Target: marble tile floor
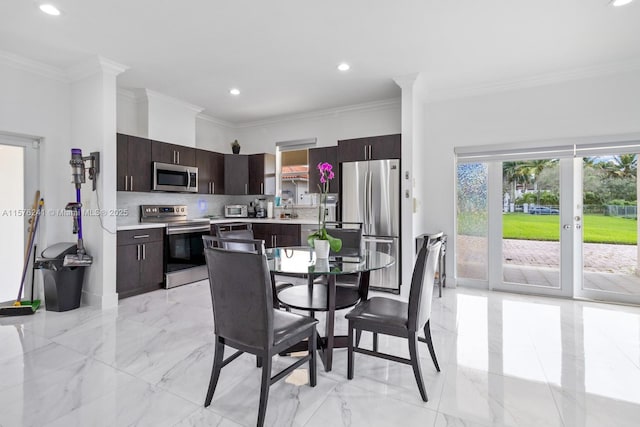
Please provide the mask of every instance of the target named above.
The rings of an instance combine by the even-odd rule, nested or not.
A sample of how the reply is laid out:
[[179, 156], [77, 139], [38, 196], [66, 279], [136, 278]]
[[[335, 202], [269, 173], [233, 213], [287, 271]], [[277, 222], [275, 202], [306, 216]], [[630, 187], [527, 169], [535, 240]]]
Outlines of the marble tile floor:
[[[317, 387], [307, 386], [307, 369], [301, 369], [271, 387], [266, 425], [277, 426], [637, 426], [640, 413], [640, 308], [481, 291], [463, 288], [445, 288], [443, 298], [434, 300], [432, 323], [434, 344], [443, 371], [436, 373], [425, 345], [420, 346], [422, 367], [430, 402], [421, 402], [411, 367], [356, 354], [354, 381], [346, 380], [346, 349], [334, 353], [334, 370], [328, 374], [320, 367]], [[0, 427], [29, 426], [252, 426], [256, 423], [260, 376], [253, 357], [243, 356], [224, 369], [211, 407], [202, 408], [213, 358], [212, 316], [207, 281], [168, 290], [162, 290], [122, 300], [117, 309], [102, 311], [87, 306], [64, 314], [41, 310], [33, 316], [0, 319]], [[405, 340], [381, 336], [380, 350], [403, 356], [408, 354]], [[289, 362], [288, 358], [276, 357], [274, 370]], [[341, 312], [337, 324], [338, 332], [347, 328]], [[363, 336], [364, 345], [370, 345], [371, 336]]]

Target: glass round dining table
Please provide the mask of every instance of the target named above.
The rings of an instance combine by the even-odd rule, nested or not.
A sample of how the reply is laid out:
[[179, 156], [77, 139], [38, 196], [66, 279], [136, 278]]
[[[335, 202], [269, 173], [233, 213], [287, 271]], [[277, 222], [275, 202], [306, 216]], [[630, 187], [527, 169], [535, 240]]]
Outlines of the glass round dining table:
[[[332, 369], [333, 348], [343, 348], [347, 346], [347, 336], [334, 336], [335, 311], [353, 306], [360, 300], [366, 300], [368, 296], [370, 272], [388, 267], [395, 263], [394, 257], [384, 252], [366, 249], [359, 255], [353, 254], [338, 256], [331, 256], [327, 259], [316, 259], [314, 250], [309, 247], [293, 247], [271, 248], [265, 250], [272, 277], [276, 274], [305, 275], [308, 282], [306, 286], [302, 285], [286, 287], [273, 296], [283, 305], [290, 308], [308, 311], [312, 317], [318, 311], [326, 311], [326, 337], [318, 337], [318, 347], [326, 372]], [[360, 280], [351, 287], [342, 286], [336, 291], [336, 277], [343, 275], [356, 275]], [[326, 282], [319, 284], [313, 282], [319, 276], [326, 276]]]

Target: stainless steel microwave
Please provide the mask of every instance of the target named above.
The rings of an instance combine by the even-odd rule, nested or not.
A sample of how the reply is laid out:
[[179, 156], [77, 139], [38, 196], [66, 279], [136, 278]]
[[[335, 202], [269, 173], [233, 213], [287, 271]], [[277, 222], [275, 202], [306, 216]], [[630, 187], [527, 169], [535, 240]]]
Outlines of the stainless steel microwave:
[[225, 217], [240, 217], [240, 218], [249, 216], [248, 215], [248, 206], [246, 205], [225, 205], [224, 213]]
[[197, 193], [198, 189], [198, 167], [153, 162], [153, 190], [158, 191], [181, 192], [188, 192]]

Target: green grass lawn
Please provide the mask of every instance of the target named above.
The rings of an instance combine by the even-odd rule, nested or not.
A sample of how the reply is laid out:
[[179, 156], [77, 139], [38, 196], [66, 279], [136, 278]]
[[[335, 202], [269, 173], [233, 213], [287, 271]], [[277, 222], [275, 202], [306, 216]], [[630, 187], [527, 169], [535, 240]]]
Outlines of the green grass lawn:
[[[503, 214], [503, 238], [514, 239], [559, 241], [560, 228], [559, 215], [535, 215], [520, 213]], [[584, 242], [589, 243], [607, 243], [637, 245], [637, 220], [599, 215], [585, 215], [583, 223], [584, 233]]]

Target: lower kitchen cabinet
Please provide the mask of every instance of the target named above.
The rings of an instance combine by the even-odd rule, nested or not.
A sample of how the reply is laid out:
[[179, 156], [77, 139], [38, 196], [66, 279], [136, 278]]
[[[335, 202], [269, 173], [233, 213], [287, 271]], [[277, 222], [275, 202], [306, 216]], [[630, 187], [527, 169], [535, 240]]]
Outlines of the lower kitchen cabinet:
[[252, 226], [255, 238], [260, 239], [265, 241], [265, 247], [269, 248], [289, 246], [300, 246], [300, 225], [296, 224], [261, 223], [253, 223]]
[[147, 229], [119, 231], [117, 235], [117, 267], [116, 288], [119, 299], [151, 291], [162, 287], [164, 278], [163, 255], [163, 228], [157, 229]]

